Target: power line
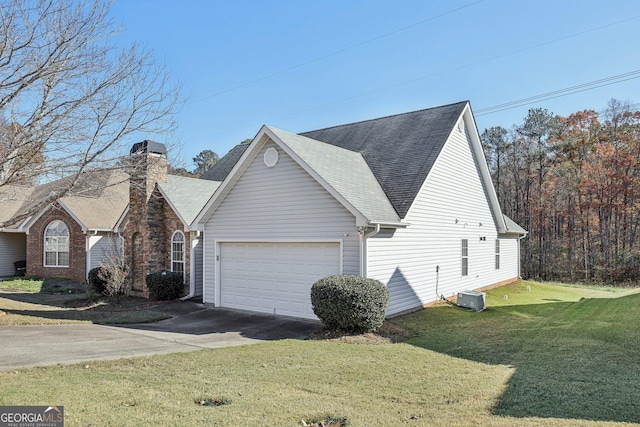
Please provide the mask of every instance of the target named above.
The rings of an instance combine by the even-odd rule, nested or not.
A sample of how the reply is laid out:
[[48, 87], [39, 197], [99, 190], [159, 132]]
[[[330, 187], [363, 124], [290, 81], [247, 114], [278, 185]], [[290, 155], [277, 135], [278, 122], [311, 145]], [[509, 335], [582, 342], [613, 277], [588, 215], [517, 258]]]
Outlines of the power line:
[[530, 104], [534, 102], [543, 101], [557, 98], [606, 86], [615, 84], [634, 79], [640, 78], [640, 70], [635, 70], [630, 72], [608, 77], [601, 79], [541, 94], [497, 105], [476, 110], [473, 114], [477, 117], [495, 113], [519, 107]]
[[[493, 106], [480, 109], [474, 111], [474, 116], [478, 117], [531, 104], [535, 102], [548, 100], [570, 95], [576, 93], [582, 92], [639, 78], [640, 78], [640, 69], [629, 72], [601, 79], [541, 94]], [[236, 128], [214, 133], [215, 135], [233, 131], [248, 128], [244, 125]], [[285, 115], [279, 116], [279, 118], [286, 117], [300, 113], [301, 111]], [[325, 104], [319, 107], [313, 107], [304, 111], [320, 108], [331, 104]], [[639, 105], [640, 103], [631, 105], [632, 108]], [[332, 102], [335, 103], [341, 102], [342, 100]]]
[[355, 44], [307, 61], [293, 66], [258, 78], [220, 91], [195, 100], [187, 103], [186, 105], [190, 105], [196, 103], [242, 88], [246, 87], [271, 78], [303, 67], [323, 60], [328, 58], [345, 52], [374, 42], [390, 36], [407, 30], [442, 17], [449, 15], [482, 2], [483, 0], [477, 0], [477, 1], [467, 4], [440, 14], [395, 30]]
[[471, 67], [498, 59], [544, 46], [606, 28], [632, 20], [640, 18], [640, 14], [622, 20], [578, 32], [549, 41], [537, 44], [509, 52], [480, 60], [423, 76], [414, 79], [401, 82], [348, 97], [343, 98], [309, 108], [278, 116], [275, 118], [283, 118], [315, 110], [343, 102], [359, 98], [416, 82], [463, 69]]
[[[312, 107], [277, 116], [269, 120], [284, 118], [319, 109], [343, 102], [359, 98], [405, 85], [474, 66], [548, 45], [620, 24], [640, 18], [640, 15], [636, 15], [624, 19], [567, 35], [562, 37], [490, 57], [477, 61], [434, 73], [398, 83], [329, 102]], [[625, 79], [607, 83], [603, 83], [598, 86], [589, 87], [581, 90], [576, 87], [576, 90], [565, 94], [551, 95], [551, 93], [538, 95], [534, 97], [550, 96], [547, 98], [538, 100], [552, 99], [558, 97], [593, 89], [599, 87], [618, 83], [640, 77], [640, 76], [633, 76]], [[212, 133], [211, 136], [222, 134], [233, 131], [248, 128], [244, 125], [231, 129]], [[494, 106], [476, 111], [481, 114], [473, 113], [477, 116], [485, 115], [502, 110], [481, 113], [482, 111], [496, 108], [499, 106]], [[271, 77], [266, 75], [265, 77], [244, 85], [247, 85]], [[615, 79], [618, 76], [613, 76], [601, 80]], [[456, 10], [473, 5], [474, 3], [456, 9]], [[640, 69], [626, 74], [632, 74], [637, 73]], [[515, 108], [522, 105], [513, 106], [504, 108]], [[284, 73], [290, 70], [286, 70], [273, 75]], [[524, 102], [525, 99], [522, 99], [514, 102]], [[293, 69], [301, 67], [301, 65], [290, 68]], [[347, 50], [353, 47], [342, 49], [342, 51]], [[419, 23], [410, 25], [412, 26], [419, 25]], [[571, 89], [570, 87], [559, 91]], [[397, 32], [402, 31], [402, 29], [394, 31]], [[384, 35], [378, 37], [377, 39], [384, 37]], [[453, 13], [451, 11], [444, 14]], [[333, 53], [325, 56], [331, 56]]]

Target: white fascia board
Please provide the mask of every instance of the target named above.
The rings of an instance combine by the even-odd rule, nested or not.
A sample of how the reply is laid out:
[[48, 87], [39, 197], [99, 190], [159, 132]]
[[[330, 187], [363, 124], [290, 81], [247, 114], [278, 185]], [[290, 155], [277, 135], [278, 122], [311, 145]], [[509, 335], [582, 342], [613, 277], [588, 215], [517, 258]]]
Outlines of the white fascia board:
[[20, 226], [19, 229], [24, 230], [28, 235], [29, 233], [30, 227], [36, 222], [37, 222], [42, 215], [46, 212], [53, 207], [53, 203], [48, 206], [47, 207], [42, 209], [34, 215], [30, 217], [26, 218]]
[[373, 226], [380, 225], [382, 229], [383, 228], [406, 228], [411, 225], [411, 223], [403, 222], [393, 223], [380, 221], [372, 220], [370, 222], [369, 220], [369, 225]]
[[185, 220], [173, 203], [162, 188], [160, 184], [157, 184], [158, 189], [166, 202], [168, 203], [170, 207], [182, 223], [184, 227], [184, 231], [191, 231], [190, 226]]
[[204, 225], [219, 206], [223, 200], [254, 158], [268, 137], [265, 133], [267, 127], [263, 125], [248, 147], [227, 176], [222, 182], [205, 205], [193, 222], [191, 226], [197, 230], [204, 231]]
[[474, 155], [476, 158], [476, 163], [479, 169], [486, 191], [488, 197], [488, 201], [492, 211], [498, 232], [499, 233], [505, 233], [507, 229], [502, 213], [498, 198], [492, 180], [490, 172], [485, 159], [480, 137], [469, 103], [468, 102], [463, 111], [462, 116], [467, 133], [469, 136]]
[[114, 232], [118, 232], [118, 231], [122, 225], [129, 211], [129, 206], [127, 203], [127, 205], [123, 211], [119, 218], [115, 224], [113, 230]]
[[28, 234], [28, 228], [25, 228], [30, 221], [32, 217], [31, 216], [26, 218], [20, 223], [17, 230], [20, 232], [23, 232], [27, 234]]
[[48, 208], [43, 209], [36, 214], [32, 216], [28, 217], [23, 221], [19, 227], [20, 230], [24, 230], [28, 235], [29, 233], [30, 228], [44, 213], [44, 212], [48, 210], [51, 206], [47, 207]]
[[313, 169], [305, 162], [283, 141], [266, 126], [263, 127], [267, 136], [277, 145], [281, 148], [300, 166], [326, 190], [356, 218], [356, 227], [366, 226], [372, 222], [367, 218], [330, 185]]

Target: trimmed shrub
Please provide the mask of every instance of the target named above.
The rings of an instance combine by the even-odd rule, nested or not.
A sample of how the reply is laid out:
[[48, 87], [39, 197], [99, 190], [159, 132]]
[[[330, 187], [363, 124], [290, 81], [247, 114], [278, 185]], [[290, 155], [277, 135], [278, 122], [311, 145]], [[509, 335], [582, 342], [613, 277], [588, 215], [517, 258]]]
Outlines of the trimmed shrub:
[[87, 280], [90, 287], [95, 293], [103, 295], [105, 294], [107, 285], [107, 281], [103, 279], [100, 273], [100, 267], [96, 267], [89, 271]]
[[149, 293], [151, 299], [158, 300], [169, 300], [177, 298], [182, 294], [184, 289], [183, 274], [175, 272], [159, 271], [150, 274], [146, 276], [146, 282]]
[[359, 333], [375, 331], [383, 324], [385, 317], [389, 299], [389, 294], [385, 285], [378, 280], [356, 276], [335, 275], [323, 278], [314, 283], [311, 290], [311, 300], [314, 312], [328, 329]]

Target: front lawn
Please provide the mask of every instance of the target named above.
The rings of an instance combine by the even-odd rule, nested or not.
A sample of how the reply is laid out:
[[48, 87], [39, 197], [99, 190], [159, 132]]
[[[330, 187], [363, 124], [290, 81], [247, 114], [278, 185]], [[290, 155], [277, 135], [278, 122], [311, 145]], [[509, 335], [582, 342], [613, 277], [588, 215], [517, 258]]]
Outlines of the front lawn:
[[301, 419], [346, 418], [351, 426], [577, 426], [609, 426], [640, 422], [640, 332], [636, 326], [639, 318], [640, 296], [637, 292], [571, 288], [524, 282], [489, 291], [489, 309], [478, 314], [447, 306], [436, 306], [393, 321], [409, 330], [411, 336], [405, 343], [374, 345], [349, 344], [341, 342], [285, 340], [254, 345], [150, 357], [37, 368], [0, 373], [0, 405], [65, 405], [66, 426], [132, 426], [163, 425], [188, 426], [302, 426]]
[[150, 322], [167, 318], [166, 314], [143, 310], [146, 306], [158, 303], [139, 298], [122, 296], [116, 297], [110, 297], [90, 295], [86, 285], [64, 279], [41, 279], [29, 277], [0, 281], [0, 326], [13, 325], [31, 325], [81, 323], [117, 324]]

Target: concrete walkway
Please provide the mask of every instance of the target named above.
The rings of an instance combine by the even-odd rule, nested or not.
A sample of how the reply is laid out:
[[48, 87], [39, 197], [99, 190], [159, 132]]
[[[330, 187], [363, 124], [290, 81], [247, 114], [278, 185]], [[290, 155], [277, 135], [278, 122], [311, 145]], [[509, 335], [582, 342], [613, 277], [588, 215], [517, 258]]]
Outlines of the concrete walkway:
[[234, 346], [287, 338], [302, 339], [321, 327], [320, 322], [216, 308], [208, 308], [202, 304], [190, 302], [181, 302], [149, 308], [153, 310], [171, 314], [172, 318], [152, 323], [115, 326], [85, 324], [9, 326], [0, 327], [0, 370], [7, 370], [44, 365], [67, 364], [96, 360], [104, 360]]

